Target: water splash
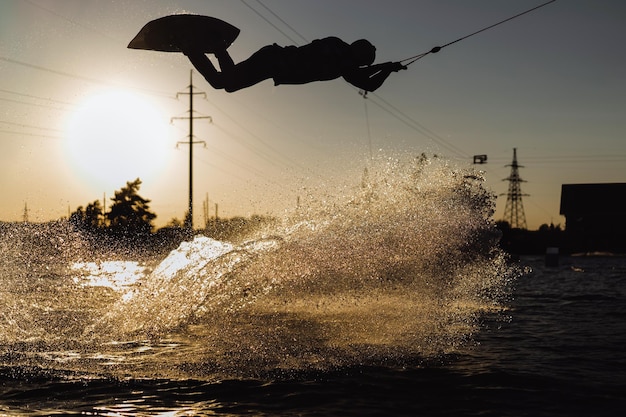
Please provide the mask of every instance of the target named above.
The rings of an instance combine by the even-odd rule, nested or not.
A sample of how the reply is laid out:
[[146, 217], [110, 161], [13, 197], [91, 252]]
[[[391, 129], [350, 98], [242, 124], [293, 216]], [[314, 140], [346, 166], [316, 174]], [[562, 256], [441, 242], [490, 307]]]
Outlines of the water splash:
[[108, 287], [116, 291], [120, 291], [135, 284], [144, 277], [144, 272], [147, 268], [134, 261], [104, 261], [100, 262], [74, 262], [69, 269], [76, 274], [73, 278], [74, 282], [82, 286], [103, 287]]
[[[199, 235], [192, 242], [184, 242], [164, 259], [141, 284], [123, 296], [112, 308], [110, 312], [98, 324], [109, 328], [98, 327], [88, 330], [99, 334], [113, 332], [120, 334], [141, 332], [152, 337], [176, 328], [186, 323], [211, 300], [215, 303], [228, 294], [224, 287], [228, 287], [233, 273], [242, 265], [261, 253], [275, 247], [278, 241], [274, 239], [264, 239], [237, 246]], [[242, 294], [239, 304], [245, 299], [245, 294]]]
[[[46, 306], [57, 321], [73, 319], [73, 330], [60, 333], [74, 344], [55, 363], [105, 367], [108, 372], [138, 375], [170, 375], [202, 377], [209, 375], [245, 376], [279, 370], [286, 372], [368, 363], [397, 363], [453, 352], [479, 329], [479, 317], [486, 312], [501, 309], [511, 281], [519, 272], [510, 266], [497, 244], [499, 235], [492, 221], [495, 197], [484, 189], [480, 172], [454, 167], [445, 159], [423, 157], [405, 162], [395, 159], [382, 160], [368, 170], [360, 185], [333, 197], [315, 192], [305, 196], [303, 207], [241, 241], [221, 242], [203, 236], [184, 243], [138, 281], [119, 288], [78, 286], [71, 273], [57, 275], [54, 291], [67, 291], [71, 296]], [[54, 340], [52, 333], [42, 330], [42, 310], [14, 303], [10, 308], [30, 314], [19, 335], [3, 329], [4, 338]], [[0, 324], [7, 328], [12, 324], [0, 314]]]

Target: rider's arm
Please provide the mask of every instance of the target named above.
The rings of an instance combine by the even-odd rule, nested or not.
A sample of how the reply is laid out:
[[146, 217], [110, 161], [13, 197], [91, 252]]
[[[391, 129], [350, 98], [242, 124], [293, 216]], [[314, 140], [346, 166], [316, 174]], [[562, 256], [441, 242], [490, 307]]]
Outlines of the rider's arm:
[[357, 68], [343, 75], [343, 78], [351, 84], [359, 88], [370, 92], [375, 90], [381, 86], [390, 74], [406, 68], [407, 67], [399, 62], [388, 62], [364, 67]]

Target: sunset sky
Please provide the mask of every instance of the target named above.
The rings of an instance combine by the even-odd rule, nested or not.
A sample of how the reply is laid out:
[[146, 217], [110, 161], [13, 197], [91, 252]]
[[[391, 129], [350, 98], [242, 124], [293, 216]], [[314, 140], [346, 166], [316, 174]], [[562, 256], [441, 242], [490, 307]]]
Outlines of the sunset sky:
[[[525, 213], [531, 230], [549, 222], [565, 224], [559, 213], [561, 183], [626, 182], [626, 3], [622, 0], [558, 0], [550, 5], [450, 46], [411, 65], [408, 70], [394, 74], [365, 102], [355, 89], [342, 80], [296, 86], [274, 86], [271, 80], [234, 93], [213, 90], [199, 74], [193, 73], [194, 88], [207, 94], [195, 98], [197, 115], [212, 117], [195, 122], [196, 139], [207, 144], [194, 146], [195, 224], [201, 224], [202, 203], [208, 193], [212, 209], [218, 202], [220, 216], [277, 213], [294, 205], [302, 188], [357, 184], [372, 149], [376, 157], [410, 157], [425, 153], [442, 155], [462, 167], [471, 165], [473, 154], [487, 154], [486, 184], [496, 195], [506, 193], [513, 148], [517, 148], [523, 183]], [[1, 0], [0, 11], [0, 221], [20, 221], [27, 203], [31, 222], [57, 219], [94, 200], [110, 197], [128, 181], [142, 178], [141, 196], [150, 199], [159, 227], [175, 217], [182, 219], [187, 208], [188, 146], [175, 144], [187, 140], [187, 121], [170, 119], [188, 115], [187, 91], [192, 66], [182, 54], [126, 49], [127, 44], [148, 21], [170, 14], [190, 13], [214, 16], [241, 28], [241, 33], [229, 50], [237, 63], [266, 44], [304, 44], [319, 37], [337, 36], [348, 42], [364, 37], [377, 46], [377, 62], [396, 61], [430, 50], [542, 3], [534, 0], [215, 0], [211, 1], [139, 0]], [[506, 197], [499, 196], [495, 218], [502, 218]]]

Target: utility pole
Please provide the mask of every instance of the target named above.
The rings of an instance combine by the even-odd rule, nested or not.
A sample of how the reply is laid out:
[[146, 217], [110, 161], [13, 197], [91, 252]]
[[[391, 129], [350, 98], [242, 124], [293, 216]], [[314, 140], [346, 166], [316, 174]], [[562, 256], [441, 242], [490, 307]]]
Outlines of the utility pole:
[[23, 222], [28, 224], [29, 220], [28, 214], [29, 210], [27, 206], [27, 203], [25, 202], [23, 214]]
[[203, 208], [204, 224], [204, 228], [207, 229], [208, 228], [209, 220], [209, 200], [208, 193], [206, 193], [205, 201], [203, 201]]
[[520, 178], [518, 169], [524, 167], [518, 164], [517, 160], [516, 148], [513, 149], [513, 162], [509, 165], [505, 165], [511, 167], [511, 172], [509, 176], [502, 181], [509, 181], [509, 185], [507, 194], [507, 199], [504, 214], [504, 220], [508, 221], [511, 227], [514, 228], [526, 229], [527, 227], [522, 201], [522, 197], [529, 195], [522, 193], [520, 184], [525, 181]]
[[212, 120], [210, 116], [194, 116], [193, 103], [193, 95], [204, 95], [206, 98], [206, 93], [202, 92], [194, 92], [194, 88], [192, 78], [193, 74], [193, 70], [190, 70], [190, 83], [188, 87], [189, 92], [180, 92], [176, 94], [177, 99], [181, 95], [189, 95], [189, 116], [185, 117], [173, 117], [172, 120], [177, 119], [184, 119], [189, 120], [189, 127], [188, 142], [179, 142], [176, 144], [189, 144], [189, 186], [188, 209], [187, 217], [185, 219], [185, 227], [191, 231], [193, 228], [193, 144], [207, 144], [203, 141], [194, 141], [193, 126], [193, 121], [196, 119], [207, 119], [211, 122]]

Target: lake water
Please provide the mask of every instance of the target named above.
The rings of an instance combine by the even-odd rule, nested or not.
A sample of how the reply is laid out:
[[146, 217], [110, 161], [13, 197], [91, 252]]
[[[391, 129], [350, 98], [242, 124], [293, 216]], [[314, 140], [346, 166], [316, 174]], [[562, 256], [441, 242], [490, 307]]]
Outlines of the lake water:
[[445, 162], [421, 160], [419, 164], [390, 164], [340, 201], [310, 203], [308, 209], [287, 217], [278, 225], [231, 244], [197, 236], [163, 259], [122, 257], [87, 250], [84, 238], [63, 222], [47, 225], [2, 225], [0, 245], [0, 415], [207, 416], [360, 416], [469, 415], [492, 416], [619, 416], [626, 405], [626, 258], [617, 257], [563, 257], [558, 268], [545, 268], [542, 258], [523, 258], [520, 264], [511, 264], [497, 246], [498, 235], [490, 219], [494, 198], [483, 189], [476, 173], [451, 168]]

